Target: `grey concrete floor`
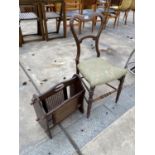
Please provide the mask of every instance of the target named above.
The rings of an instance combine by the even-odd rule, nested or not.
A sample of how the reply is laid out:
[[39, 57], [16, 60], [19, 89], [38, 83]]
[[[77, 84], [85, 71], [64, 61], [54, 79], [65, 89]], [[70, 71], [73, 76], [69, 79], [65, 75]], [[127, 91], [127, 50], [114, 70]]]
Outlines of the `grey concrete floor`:
[[[43, 93], [57, 83], [64, 80], [64, 78], [69, 79], [75, 72], [75, 66], [76, 46], [68, 27], [68, 37], [64, 39], [57, 39], [46, 42], [47, 41], [42, 41], [25, 43], [19, 51], [20, 59], [20, 66], [19, 70], [20, 78], [19, 88], [20, 102], [20, 130], [20, 155], [46, 155], [50, 154], [55, 155], [67, 155], [74, 154], [76, 150], [80, 150], [89, 142], [127, 111], [134, 106], [134, 76], [128, 72], [120, 99], [117, 105], [114, 102], [116, 94], [114, 94], [94, 104], [93, 107], [90, 119], [86, 119], [86, 114], [82, 115], [77, 111], [61, 123], [61, 126], [56, 126], [52, 131], [53, 139], [49, 139], [37, 122], [35, 121], [36, 117], [32, 106], [30, 106], [31, 99], [33, 94], [38, 94], [34, 84], [41, 93]], [[113, 22], [111, 19], [106, 28], [101, 35], [99, 47], [101, 51], [101, 57], [118, 66], [123, 67], [130, 53], [133, 49], [135, 45], [134, 36], [134, 24], [132, 24], [132, 15], [130, 12], [127, 25], [123, 24], [121, 19], [118, 27], [113, 30]], [[83, 41], [82, 50], [82, 58], [91, 57], [95, 56], [94, 47], [90, 44], [94, 44], [91, 40]], [[22, 29], [24, 33], [36, 32], [35, 23], [27, 22], [22, 24]], [[109, 90], [105, 87], [101, 87], [99, 86], [96, 91], [96, 96], [104, 91]], [[70, 140], [66, 135], [66, 131], [74, 143], [73, 145]], [[51, 29], [51, 23], [49, 21], [49, 29]], [[86, 24], [86, 29], [88, 29], [90, 25]], [[117, 85], [117, 81], [112, 84]], [[86, 102], [85, 104], [85, 110], [86, 108]]]
[[124, 114], [117, 120], [112, 124], [104, 130], [91, 141], [82, 148], [82, 151], [83, 155], [95, 155], [93, 154], [102, 155], [133, 155], [135, 154], [135, 150], [134, 134], [135, 130], [134, 129], [134, 121], [135, 123], [134, 116], [135, 110], [136, 109], [132, 108]]

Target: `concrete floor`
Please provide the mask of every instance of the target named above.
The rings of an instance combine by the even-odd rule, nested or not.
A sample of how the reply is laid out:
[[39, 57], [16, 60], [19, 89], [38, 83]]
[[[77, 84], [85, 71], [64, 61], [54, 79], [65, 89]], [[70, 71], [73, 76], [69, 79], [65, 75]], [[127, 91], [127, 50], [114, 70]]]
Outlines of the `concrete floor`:
[[[66, 79], [71, 78], [75, 71], [75, 63], [74, 61], [76, 53], [76, 46], [70, 31], [68, 30], [68, 37], [64, 39], [59, 39], [48, 41], [49, 42], [43, 41], [25, 43], [19, 52], [20, 58], [20, 66], [19, 70], [20, 76], [19, 90], [20, 100], [20, 155], [45, 155], [49, 154], [56, 155], [67, 155], [74, 154], [78, 150], [77, 152], [82, 149], [85, 145], [93, 139], [101, 132], [105, 130], [111, 130], [109, 125], [119, 118], [122, 115], [134, 106], [134, 76], [128, 72], [120, 99], [118, 105], [114, 104], [114, 98], [116, 94], [114, 94], [94, 104], [90, 119], [86, 119], [86, 115], [81, 115], [78, 111], [61, 123], [61, 126], [56, 126], [52, 131], [54, 138], [50, 140], [36, 121], [35, 122], [36, 117], [32, 106], [30, 106], [31, 99], [33, 94], [38, 94], [36, 88], [42, 93], [50, 88], [57, 83]], [[135, 46], [134, 35], [134, 26], [132, 23], [132, 14], [129, 14], [128, 23], [126, 26], [120, 22], [119, 27], [114, 29], [112, 27], [113, 21], [109, 21], [107, 28], [102, 33], [100, 40], [101, 57], [118, 66], [123, 67], [130, 53]], [[95, 56], [92, 40], [83, 41], [82, 50], [82, 58]], [[27, 22], [22, 24], [23, 33], [27, 33], [36, 32], [35, 23]], [[96, 91], [95, 95], [107, 91], [107, 87], [98, 87]], [[129, 128], [133, 129], [133, 125], [131, 123]], [[75, 144], [71, 144], [70, 137], [74, 143]], [[86, 29], [88, 29], [90, 25], [86, 25]], [[65, 135], [66, 131], [70, 138]], [[130, 148], [132, 153], [134, 148]], [[112, 84], [116, 85], [118, 83], [115, 82]], [[118, 150], [121, 146], [121, 143], [118, 147]], [[51, 29], [50, 24], [49, 22], [49, 29]], [[118, 140], [111, 135], [116, 141]]]
[[102, 155], [133, 155], [135, 154], [134, 149], [135, 148], [134, 145], [135, 144], [134, 139], [134, 131], [135, 133], [134, 126], [134, 118], [135, 108], [132, 108], [122, 116], [111, 125], [104, 130], [98, 135], [90, 142], [83, 147], [82, 150], [83, 155], [95, 155], [93, 154]]

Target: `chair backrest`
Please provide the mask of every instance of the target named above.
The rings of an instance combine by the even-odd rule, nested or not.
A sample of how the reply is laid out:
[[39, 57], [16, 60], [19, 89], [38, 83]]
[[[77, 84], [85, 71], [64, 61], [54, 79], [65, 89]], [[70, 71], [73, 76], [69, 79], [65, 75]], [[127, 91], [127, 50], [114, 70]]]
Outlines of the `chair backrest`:
[[19, 0], [19, 4], [20, 10], [21, 13], [26, 12], [35, 12], [36, 14], [37, 7], [36, 0]]
[[133, 0], [122, 0], [122, 2], [120, 6], [119, 7], [118, 6], [119, 10], [124, 11], [128, 10], [130, 8], [132, 1]]
[[92, 9], [92, 8], [96, 9], [97, 5], [97, 0], [83, 0], [81, 1], [82, 3], [82, 8], [85, 9]]
[[[77, 53], [76, 58], [75, 62], [76, 60], [76, 65], [80, 63], [79, 62], [81, 52], [81, 48], [80, 46], [83, 40], [89, 38], [93, 39], [95, 42], [95, 47], [97, 55], [98, 58], [100, 55], [99, 47], [98, 47], [100, 35], [103, 29], [105, 28], [107, 19], [106, 17], [103, 17], [103, 15], [99, 13], [93, 13], [92, 16], [89, 17], [89, 19], [85, 19], [84, 16], [80, 15], [73, 16], [70, 20], [70, 23], [71, 31], [75, 40], [77, 47]], [[100, 26], [97, 32], [97, 34], [88, 34], [81, 37], [78, 36], [76, 31], [75, 30], [74, 25], [74, 21], [77, 21], [83, 23], [81, 22], [85, 22], [92, 21], [93, 24], [94, 19], [98, 18], [99, 17], [100, 19]], [[78, 71], [77, 72], [78, 74]]]
[[117, 5], [117, 6], [121, 4], [122, 0], [109, 0], [112, 6], [113, 5]]
[[81, 0], [65, 0], [65, 5], [66, 11], [79, 10], [81, 10]]

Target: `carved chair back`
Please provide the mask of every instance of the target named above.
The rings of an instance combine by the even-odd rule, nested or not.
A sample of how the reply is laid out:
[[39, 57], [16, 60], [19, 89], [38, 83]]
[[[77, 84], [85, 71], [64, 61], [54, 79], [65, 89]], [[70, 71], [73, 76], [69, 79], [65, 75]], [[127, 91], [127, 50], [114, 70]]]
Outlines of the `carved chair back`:
[[[97, 52], [97, 57], [100, 57], [100, 53], [98, 43], [99, 45], [99, 39], [102, 31], [105, 27], [107, 18], [106, 20], [105, 16], [104, 18], [102, 14], [98, 13], [93, 13], [92, 16], [91, 16], [87, 19], [84, 18], [84, 16], [80, 15], [73, 16], [70, 21], [70, 23], [71, 31], [75, 40], [77, 48], [77, 53], [75, 61], [76, 61], [76, 70], [78, 74], [77, 64], [78, 66], [80, 58], [81, 50], [81, 46], [80, 46], [83, 40], [90, 38], [93, 40], [94, 40], [95, 44], [96, 54]], [[92, 21], [93, 23], [94, 18], [98, 18], [99, 16], [100, 20], [100, 24], [99, 28], [97, 32], [97, 34], [92, 34], [92, 31], [91, 34], [87, 34], [82, 36], [83, 37], [78, 36], [76, 30], [75, 32], [74, 23], [75, 21], [84, 22], [88, 22]]]

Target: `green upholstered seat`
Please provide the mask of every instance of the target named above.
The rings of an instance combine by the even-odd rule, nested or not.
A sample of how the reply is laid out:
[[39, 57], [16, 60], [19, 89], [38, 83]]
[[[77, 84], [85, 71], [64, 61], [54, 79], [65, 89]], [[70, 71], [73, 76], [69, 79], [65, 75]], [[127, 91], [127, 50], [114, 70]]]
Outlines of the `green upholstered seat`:
[[127, 71], [126, 69], [122, 69], [118, 67], [112, 65], [103, 59], [101, 58], [93, 58], [91, 59], [90, 59], [82, 61], [78, 64], [78, 68], [80, 72], [85, 78], [89, 83], [91, 87], [98, 85], [107, 83], [120, 78], [124, 75], [125, 75]]
[[130, 8], [132, 1], [133, 0], [123, 0], [121, 4], [122, 5], [116, 6], [112, 6], [109, 8], [116, 10], [124, 11]]

